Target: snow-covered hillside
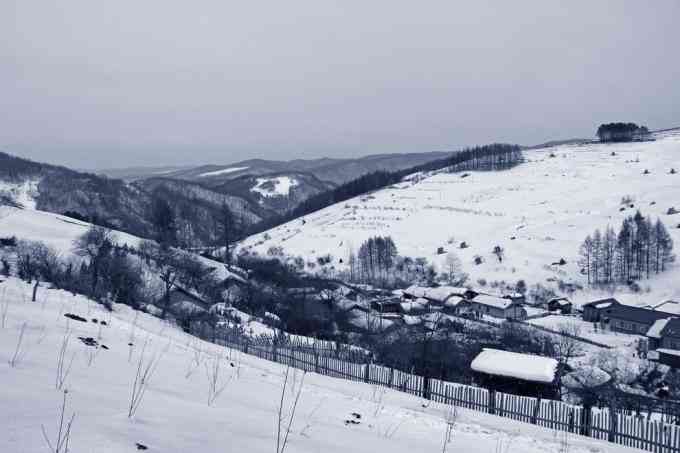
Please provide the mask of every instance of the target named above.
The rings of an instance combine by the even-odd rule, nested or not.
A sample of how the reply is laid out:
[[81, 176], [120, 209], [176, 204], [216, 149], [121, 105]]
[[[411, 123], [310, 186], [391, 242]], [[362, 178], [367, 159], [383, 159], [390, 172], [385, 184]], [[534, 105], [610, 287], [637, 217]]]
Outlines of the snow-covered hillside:
[[275, 177], [264, 177], [256, 179], [256, 185], [251, 190], [252, 192], [256, 192], [265, 197], [288, 196], [292, 188], [300, 184], [296, 179], [288, 176], [277, 176]]
[[[245, 240], [241, 247], [264, 255], [271, 246], [281, 246], [286, 254], [311, 258], [331, 254], [337, 267], [341, 258], [346, 264], [350, 248], [357, 249], [366, 238], [375, 235], [391, 235], [401, 255], [426, 257], [443, 269], [445, 254], [437, 255], [439, 246], [458, 255], [473, 284], [480, 278], [511, 283], [523, 278], [528, 284], [543, 283], [547, 280], [582, 281], [577, 262], [578, 249], [585, 236], [608, 225], [618, 228], [622, 219], [640, 209], [643, 214], [661, 218], [668, 228], [676, 244], [680, 244], [680, 215], [667, 215], [668, 208], [680, 209], [680, 134], [667, 134], [652, 142], [609, 144], [568, 145], [525, 151], [527, 162], [507, 171], [487, 172], [417, 174], [394, 186], [337, 204]], [[632, 302], [639, 302], [680, 296], [680, 288], [671, 283], [679, 278], [680, 265], [674, 271], [642, 284], [651, 286], [652, 294], [634, 297]], [[505, 255], [502, 263], [491, 253], [496, 244], [504, 248]], [[472, 261], [476, 255], [483, 256], [484, 263], [476, 266]], [[622, 206], [622, 198], [632, 196], [632, 202]], [[552, 265], [564, 257], [566, 265]], [[465, 242], [469, 247], [461, 250], [460, 242]], [[583, 294], [584, 300], [594, 294]], [[671, 167], [679, 173], [670, 174]]]
[[[89, 228], [92, 224], [64, 216], [39, 210], [30, 210], [0, 205], [0, 237], [6, 237], [15, 236], [19, 239], [34, 241], [40, 241], [52, 247], [64, 257], [67, 257], [73, 253], [73, 242]], [[203, 264], [214, 269], [218, 277], [224, 279], [228, 277], [241, 278], [227, 270], [222, 264], [199, 255], [195, 255]], [[127, 245], [134, 248], [138, 247], [142, 239], [130, 234], [113, 230], [116, 243], [120, 246]]]
[[[182, 331], [144, 313], [133, 312], [128, 306], [115, 305], [112, 314], [85, 298], [56, 290], [40, 289], [37, 303], [30, 302], [30, 286], [12, 277], [0, 283], [0, 445], [0, 451], [29, 453], [49, 451], [40, 426], [53, 444], [57, 437], [62, 396], [58, 376], [64, 377], [62, 389], [67, 389], [66, 420], [75, 412], [68, 451], [97, 453], [137, 451], [136, 443], [146, 446], [149, 452], [270, 452], [275, 450], [276, 422], [285, 371], [283, 366], [247, 356], [192, 338]], [[285, 451], [298, 453], [313, 452], [441, 452], [446, 428], [446, 409], [411, 396], [362, 384], [310, 374], [303, 378], [299, 372], [287, 382], [302, 390]], [[566, 451], [562, 435], [546, 429], [460, 408], [448, 452], [515, 452], [538, 453]], [[613, 444], [570, 434], [567, 448], [570, 453], [635, 451]], [[132, 391], [141, 359], [143, 371], [150, 362], [154, 371], [144, 380], [145, 392], [133, 418], [128, 417]], [[215, 389], [225, 388], [209, 406], [209, 376], [213, 376], [218, 363]], [[295, 392], [286, 390], [283, 415], [290, 414]], [[63, 373], [58, 373], [60, 353], [63, 349]], [[66, 318], [65, 314], [81, 316], [86, 322]]]

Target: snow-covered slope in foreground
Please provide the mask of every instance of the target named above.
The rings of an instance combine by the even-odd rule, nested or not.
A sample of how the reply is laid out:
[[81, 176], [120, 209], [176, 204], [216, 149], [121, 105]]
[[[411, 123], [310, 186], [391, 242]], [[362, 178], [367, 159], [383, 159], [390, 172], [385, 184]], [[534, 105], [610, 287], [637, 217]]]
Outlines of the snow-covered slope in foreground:
[[[676, 244], [680, 246], [680, 215], [666, 215], [670, 206], [680, 210], [680, 135], [670, 135], [653, 142], [610, 144], [569, 145], [525, 151], [526, 162], [508, 171], [458, 173], [450, 174], [414, 175], [408, 180], [385, 189], [340, 203], [247, 239], [241, 247], [265, 254], [271, 246], [282, 246], [286, 254], [303, 257], [307, 260], [330, 253], [337, 267], [341, 258], [346, 263], [350, 248], [357, 249], [366, 238], [375, 235], [392, 235], [401, 255], [427, 258], [438, 264], [440, 272], [444, 270], [445, 254], [437, 255], [438, 247], [455, 251], [475, 285], [478, 278], [514, 283], [520, 278], [529, 283], [545, 283], [548, 278], [583, 281], [577, 262], [578, 248], [583, 239], [597, 228], [604, 229], [609, 224], [618, 230], [622, 219], [640, 209], [643, 214], [661, 218], [669, 230]], [[655, 298], [680, 296], [680, 288], [664, 284], [678, 278], [676, 272], [672, 278], [660, 278]], [[502, 263], [491, 253], [495, 245], [503, 247], [506, 254]], [[627, 196], [633, 197], [633, 209], [627, 204], [622, 212], [621, 200]], [[484, 258], [484, 263], [477, 266], [472, 262], [477, 254]], [[568, 262], [565, 266], [552, 265], [562, 258]], [[464, 249], [458, 247], [464, 241], [470, 246]], [[672, 167], [677, 174], [669, 174]]]
[[[65, 385], [68, 390], [67, 417], [76, 412], [68, 451], [98, 453], [136, 451], [135, 443], [145, 444], [151, 452], [176, 453], [199, 452], [270, 452], [275, 450], [276, 420], [285, 369], [280, 365], [243, 355], [239, 358], [226, 349], [197, 340], [143, 313], [136, 314], [124, 306], [115, 306], [114, 313], [106, 313], [96, 304], [60, 291], [40, 289], [38, 302], [30, 302], [30, 287], [14, 278], [0, 284], [0, 307], [7, 303], [7, 315], [0, 333], [0, 451], [29, 453], [49, 451], [41, 433], [42, 424], [51, 440], [56, 438], [62, 394], [55, 386], [58, 353], [67, 329], [72, 335], [65, 354], [67, 366], [73, 360]], [[441, 452], [445, 428], [445, 409], [404, 394], [388, 391], [381, 397], [371, 386], [310, 374], [305, 377], [286, 452], [315, 452]], [[538, 453], [559, 451], [561, 441], [555, 433], [535, 426], [461, 409], [449, 451], [495, 452], [499, 441], [510, 447], [499, 451]], [[135, 416], [128, 419], [130, 397], [140, 357], [146, 343], [145, 358], [157, 357], [157, 365]], [[620, 446], [573, 435], [569, 440], [570, 452], [619, 452], [632, 451]], [[212, 406], [208, 406], [208, 382], [206, 369], [217, 357], [222, 357], [218, 386], [227, 385]], [[92, 337], [109, 349], [95, 349], [82, 343], [78, 336]], [[16, 366], [9, 366], [23, 325], [25, 329]], [[89, 322], [67, 321], [65, 312], [85, 317]], [[91, 323], [92, 318], [107, 320], [107, 326]], [[294, 381], [298, 386], [302, 377], [298, 373]], [[345, 420], [354, 420], [359, 424], [346, 424]], [[292, 401], [291, 393], [286, 395], [286, 402]]]

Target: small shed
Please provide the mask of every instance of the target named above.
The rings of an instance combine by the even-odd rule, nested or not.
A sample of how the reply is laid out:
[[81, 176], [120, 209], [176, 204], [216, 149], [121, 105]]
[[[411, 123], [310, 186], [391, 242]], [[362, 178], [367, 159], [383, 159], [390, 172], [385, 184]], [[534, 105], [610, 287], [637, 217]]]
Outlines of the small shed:
[[566, 297], [560, 297], [554, 298], [549, 300], [547, 304], [548, 311], [558, 311], [563, 314], [570, 314], [572, 311], [573, 305], [571, 301]]
[[555, 398], [559, 395], [558, 380], [558, 361], [552, 358], [488, 348], [484, 348], [472, 362], [470, 366], [475, 376], [476, 381], [485, 387], [495, 390], [510, 393], [516, 393], [528, 396], [547, 398]]

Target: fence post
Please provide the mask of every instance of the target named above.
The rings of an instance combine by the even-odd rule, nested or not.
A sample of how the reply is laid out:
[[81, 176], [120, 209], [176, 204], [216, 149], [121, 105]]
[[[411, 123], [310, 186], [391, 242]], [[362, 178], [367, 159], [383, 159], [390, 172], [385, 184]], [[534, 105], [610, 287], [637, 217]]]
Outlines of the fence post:
[[493, 389], [489, 389], [488, 392], [488, 413], [490, 414], [494, 414], [496, 413], [495, 404], [495, 395], [496, 391]]
[[318, 375], [319, 373], [319, 356], [318, 352], [315, 347], [314, 352], [314, 358], [315, 362], [314, 363], [315, 367], [315, 371]]
[[422, 397], [425, 399], [431, 399], [430, 382], [430, 378], [426, 373], [423, 377], [423, 382]]
[[614, 443], [616, 438], [618, 414], [614, 408], [610, 406], [609, 411], [610, 427], [608, 435], [608, 441]]
[[589, 405], [582, 406], [580, 426], [580, 434], [585, 436], [592, 437], [592, 431], [591, 427], [592, 421], [592, 407], [593, 406]]
[[389, 379], [389, 383], [388, 384], [389, 388], [392, 388], [393, 384], [394, 373], [394, 369], [392, 366], [390, 369]]
[[536, 398], [535, 403], [534, 409], [532, 414], [531, 421], [532, 424], [537, 424], [537, 419], [538, 417], [541, 404], [541, 400], [540, 396]]
[[370, 381], [370, 358], [367, 356], [365, 363], [364, 377], [364, 381], [365, 383], [369, 383]]

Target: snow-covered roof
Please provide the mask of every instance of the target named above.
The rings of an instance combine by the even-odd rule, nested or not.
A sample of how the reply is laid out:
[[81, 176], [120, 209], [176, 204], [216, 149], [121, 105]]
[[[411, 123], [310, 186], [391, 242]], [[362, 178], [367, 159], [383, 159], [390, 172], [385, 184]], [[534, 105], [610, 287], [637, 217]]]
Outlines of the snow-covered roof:
[[596, 303], [595, 308], [599, 309], [606, 308], [612, 305], [614, 303], [610, 302], [606, 302], [604, 303], [597, 304]]
[[417, 286], [419, 285], [413, 285], [403, 290], [403, 294], [406, 295], [417, 298], [424, 297], [426, 293], [428, 288]]
[[664, 348], [660, 348], [656, 350], [656, 351], [663, 354], [671, 355], [680, 357], [680, 350], [668, 349]]
[[653, 338], [661, 338], [661, 334], [663, 330], [667, 324], [672, 318], [666, 318], [664, 319], [660, 319], [656, 320], [648, 330], [646, 336]]
[[426, 288], [425, 292], [424, 297], [428, 299], [440, 302], [445, 302], [449, 298], [453, 296], [464, 296], [467, 291], [467, 289], [463, 287], [441, 286], [434, 288]]
[[444, 304], [444, 306], [449, 308], [453, 308], [457, 307], [460, 303], [465, 301], [466, 300], [462, 297], [458, 296], [453, 296], [449, 298], [448, 298]]
[[423, 302], [425, 299], [419, 299], [409, 302], [402, 302], [401, 305], [402, 310], [406, 313], [409, 313], [415, 311], [421, 311], [425, 309], [427, 305], [427, 301]]
[[406, 325], [412, 326], [421, 324], [423, 322], [421, 318], [416, 316], [406, 315], [403, 316], [403, 321], [404, 321]]
[[488, 348], [484, 348], [482, 352], [471, 362], [471, 370], [487, 374], [516, 378], [522, 380], [545, 383], [551, 383], [554, 381], [558, 363], [555, 359], [533, 355], [505, 351]]
[[516, 302], [511, 299], [502, 298], [497, 296], [493, 296], [485, 294], [478, 294], [472, 301], [485, 305], [497, 308], [504, 309]]

